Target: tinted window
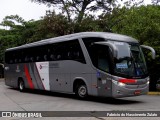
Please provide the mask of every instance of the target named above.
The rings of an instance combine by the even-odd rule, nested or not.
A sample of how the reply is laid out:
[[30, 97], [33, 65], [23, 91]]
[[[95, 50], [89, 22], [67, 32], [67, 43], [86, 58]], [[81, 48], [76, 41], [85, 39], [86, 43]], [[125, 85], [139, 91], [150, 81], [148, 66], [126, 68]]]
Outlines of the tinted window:
[[77, 61], [83, 63], [85, 63], [85, 59], [82, 51], [78, 40], [73, 40], [71, 41], [61, 42], [57, 43], [44, 45], [38, 46], [22, 49], [11, 51], [7, 51], [5, 54], [5, 62], [10, 64], [17, 63], [37, 62], [44, 61], [49, 61], [66, 60], [72, 60]]
[[13, 51], [9, 51], [5, 52], [5, 62], [9, 64], [18, 63], [23, 62], [22, 59], [23, 61], [23, 56], [21, 51], [19, 50], [15, 50]]
[[84, 38], [82, 39], [88, 51], [89, 49], [90, 51], [90, 48], [93, 44], [94, 42], [105, 41], [103, 38], [97, 38], [93, 37], [95, 38], [91, 37], [89, 38]]
[[85, 63], [85, 59], [83, 53], [81, 49], [81, 47], [78, 41], [79, 40], [71, 40], [71, 41], [56, 43], [58, 44], [53, 44], [53, 49], [52, 53], [50, 57], [52, 57], [56, 60], [72, 60], [80, 62]]
[[94, 42], [104, 41], [104, 39], [100, 38], [84, 38], [83, 41], [87, 49], [90, 56], [92, 62], [95, 67], [101, 70], [106, 72], [110, 72], [110, 62], [109, 51], [109, 47], [104, 45], [95, 45]]
[[104, 45], [92, 45], [92, 47], [91, 47], [89, 52], [90, 54], [91, 60], [94, 66], [99, 69], [106, 72], [110, 72], [110, 60], [109, 51], [109, 47]]

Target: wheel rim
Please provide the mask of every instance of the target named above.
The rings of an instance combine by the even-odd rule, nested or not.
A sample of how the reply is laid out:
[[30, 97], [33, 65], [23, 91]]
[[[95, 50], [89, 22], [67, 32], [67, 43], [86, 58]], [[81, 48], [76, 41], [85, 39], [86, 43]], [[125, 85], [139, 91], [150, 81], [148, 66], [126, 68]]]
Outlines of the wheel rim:
[[21, 89], [19, 90], [23, 90], [24, 89], [24, 85], [23, 82], [20, 82], [19, 88]]
[[85, 96], [87, 91], [85, 86], [81, 86], [78, 91], [78, 93], [80, 97], [84, 97]]

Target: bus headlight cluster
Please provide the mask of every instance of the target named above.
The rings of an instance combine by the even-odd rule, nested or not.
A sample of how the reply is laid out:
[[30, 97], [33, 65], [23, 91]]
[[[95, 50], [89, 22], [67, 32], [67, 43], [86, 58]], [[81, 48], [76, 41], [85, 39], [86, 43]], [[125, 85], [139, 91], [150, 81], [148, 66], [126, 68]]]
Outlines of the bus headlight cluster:
[[118, 86], [124, 87], [126, 84], [119, 82], [118, 81]]
[[113, 80], [112, 81], [113, 83], [121, 87], [123, 87], [127, 84]]

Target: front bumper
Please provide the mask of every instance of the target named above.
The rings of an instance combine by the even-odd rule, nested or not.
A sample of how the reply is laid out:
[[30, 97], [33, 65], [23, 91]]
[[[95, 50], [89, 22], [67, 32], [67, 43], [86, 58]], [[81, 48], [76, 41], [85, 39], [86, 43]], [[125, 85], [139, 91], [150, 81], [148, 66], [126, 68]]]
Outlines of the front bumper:
[[123, 86], [125, 87], [118, 86], [117, 84], [113, 83], [112, 84], [112, 97], [115, 98], [126, 97], [135, 96], [144, 95], [148, 93], [149, 91], [149, 84], [137, 85]]

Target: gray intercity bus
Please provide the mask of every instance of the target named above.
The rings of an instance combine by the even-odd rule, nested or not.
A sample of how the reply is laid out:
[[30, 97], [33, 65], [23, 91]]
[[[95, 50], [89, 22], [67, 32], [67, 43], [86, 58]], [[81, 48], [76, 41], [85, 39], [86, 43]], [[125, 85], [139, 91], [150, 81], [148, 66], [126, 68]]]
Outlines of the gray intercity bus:
[[5, 68], [4, 72], [5, 78], [5, 84], [12, 87], [17, 88], [22, 91], [26, 88], [44, 90], [57, 92], [74, 93], [79, 97], [82, 98], [86, 97], [87, 95], [109, 97], [113, 97], [115, 98], [133, 96], [147, 94], [149, 87], [149, 78], [146, 65], [145, 59], [141, 47], [151, 50], [153, 60], [155, 57], [155, 52], [153, 48], [144, 45], [140, 45], [134, 38], [123, 35], [111, 33], [103, 32], [83, 32], [81, 33], [77, 33], [44, 40], [24, 45], [17, 47], [7, 49], [5, 53]]

